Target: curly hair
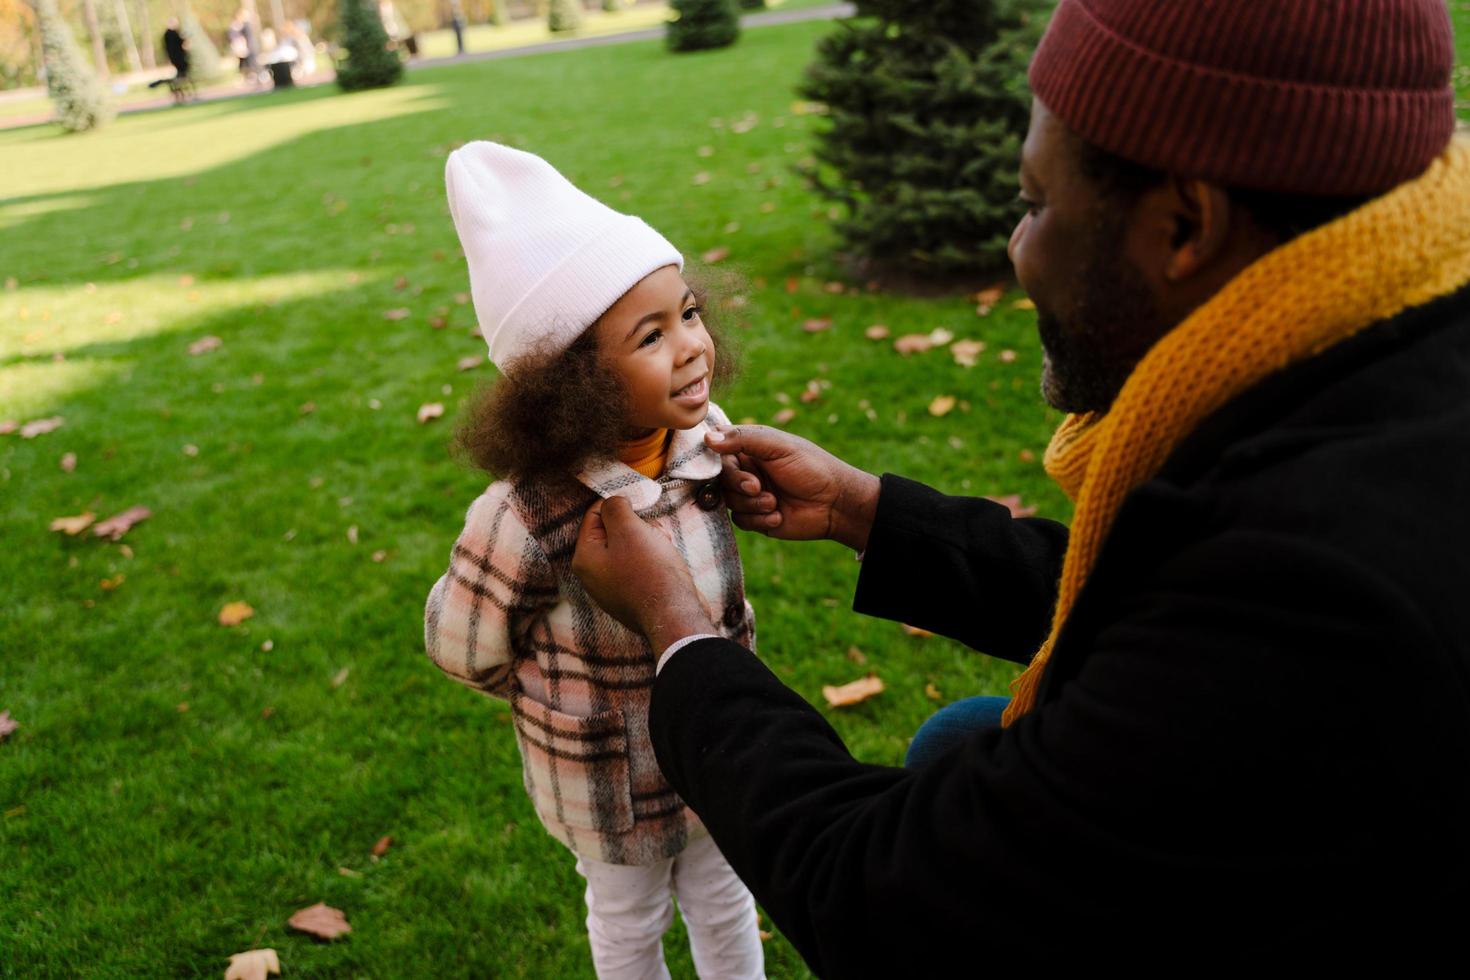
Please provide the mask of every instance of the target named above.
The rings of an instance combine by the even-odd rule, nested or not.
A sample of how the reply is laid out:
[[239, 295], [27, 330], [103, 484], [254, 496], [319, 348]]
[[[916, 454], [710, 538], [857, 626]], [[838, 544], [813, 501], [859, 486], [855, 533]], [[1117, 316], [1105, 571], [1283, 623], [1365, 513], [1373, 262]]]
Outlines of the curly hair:
[[[536, 350], [516, 360], [513, 371], [485, 384], [472, 393], [458, 425], [453, 445], [457, 454], [498, 478], [536, 479], [577, 473], [593, 458], [612, 454], [626, 433], [626, 395], [620, 380], [600, 359], [593, 324], [564, 350]], [[738, 354], [720, 325], [719, 319], [706, 305], [707, 289], [686, 275], [716, 350], [711, 388], [721, 390], [738, 372]]]

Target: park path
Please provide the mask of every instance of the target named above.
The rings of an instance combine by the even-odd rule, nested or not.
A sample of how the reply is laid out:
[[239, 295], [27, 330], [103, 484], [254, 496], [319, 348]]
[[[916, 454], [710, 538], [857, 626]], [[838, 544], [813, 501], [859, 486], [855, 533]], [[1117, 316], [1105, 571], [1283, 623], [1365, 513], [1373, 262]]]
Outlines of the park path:
[[[619, 33], [548, 41], [517, 47], [467, 53], [445, 57], [416, 59], [405, 63], [409, 71], [455, 64], [511, 58], [563, 50], [570, 50], [662, 38], [665, 28], [658, 26]], [[805, 21], [853, 16], [854, 4], [842, 2], [815, 7], [787, 11], [775, 10], [743, 15], [741, 19], [742, 28], [751, 29]], [[190, 105], [264, 96], [273, 93], [273, 88], [247, 90], [228, 90], [202, 93]], [[165, 94], [157, 99], [119, 109], [118, 116], [158, 111], [174, 107], [171, 97]], [[50, 112], [28, 116], [0, 118], [0, 130], [45, 124], [53, 120]], [[297, 82], [297, 88], [311, 88], [334, 82], [335, 76], [329, 69]]]

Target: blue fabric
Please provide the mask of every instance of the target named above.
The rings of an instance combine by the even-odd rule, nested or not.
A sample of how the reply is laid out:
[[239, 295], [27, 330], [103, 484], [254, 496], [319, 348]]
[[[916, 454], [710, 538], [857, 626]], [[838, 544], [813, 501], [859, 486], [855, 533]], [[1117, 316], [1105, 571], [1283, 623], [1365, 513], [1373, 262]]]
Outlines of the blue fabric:
[[1001, 726], [1003, 713], [1010, 699], [1002, 696], [977, 696], [957, 701], [939, 710], [920, 727], [911, 741], [905, 757], [905, 767], [922, 769], [950, 749], [978, 731]]

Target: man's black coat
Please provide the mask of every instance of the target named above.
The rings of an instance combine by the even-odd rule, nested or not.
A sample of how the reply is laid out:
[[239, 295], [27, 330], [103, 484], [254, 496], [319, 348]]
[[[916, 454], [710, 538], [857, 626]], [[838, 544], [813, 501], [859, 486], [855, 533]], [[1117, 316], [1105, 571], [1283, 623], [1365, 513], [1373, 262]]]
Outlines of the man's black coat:
[[[921, 772], [856, 763], [823, 718], [739, 646], [702, 640], [673, 656], [656, 682], [650, 721], [656, 753], [669, 780], [704, 820], [732, 865], [819, 975], [911, 977], [992, 958], [1071, 958], [1102, 950], [1160, 957], [1183, 948], [1208, 959], [1274, 949], [1350, 951], [1390, 943], [1417, 952], [1462, 935], [1470, 889], [1470, 316], [1470, 289], [1387, 321], [1255, 387], [1209, 419], [1123, 507], [1055, 648], [1036, 709], [1011, 728], [981, 733]], [[924, 626], [988, 653], [1024, 663], [1046, 635], [1067, 538], [1065, 527], [886, 475], [854, 602], [858, 611]]]

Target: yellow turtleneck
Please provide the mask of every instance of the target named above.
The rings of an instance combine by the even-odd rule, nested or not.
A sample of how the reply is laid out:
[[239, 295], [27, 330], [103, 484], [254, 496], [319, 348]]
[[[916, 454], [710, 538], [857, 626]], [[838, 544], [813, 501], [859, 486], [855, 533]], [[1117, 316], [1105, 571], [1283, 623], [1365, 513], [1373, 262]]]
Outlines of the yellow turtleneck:
[[651, 479], [656, 479], [662, 474], [665, 464], [672, 433], [672, 429], [655, 429], [648, 436], [629, 442], [620, 443], [617, 450], [618, 459], [642, 475]]

